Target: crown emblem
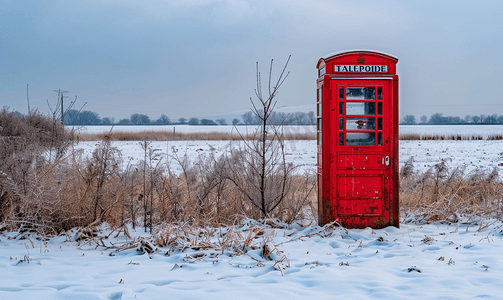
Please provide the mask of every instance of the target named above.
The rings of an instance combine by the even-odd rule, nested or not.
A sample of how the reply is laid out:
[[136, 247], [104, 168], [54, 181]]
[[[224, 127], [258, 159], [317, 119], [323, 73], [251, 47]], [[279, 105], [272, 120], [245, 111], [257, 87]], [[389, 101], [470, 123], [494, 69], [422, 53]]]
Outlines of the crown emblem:
[[357, 63], [360, 64], [366, 63], [365, 62], [365, 58], [361, 56], [357, 59]]

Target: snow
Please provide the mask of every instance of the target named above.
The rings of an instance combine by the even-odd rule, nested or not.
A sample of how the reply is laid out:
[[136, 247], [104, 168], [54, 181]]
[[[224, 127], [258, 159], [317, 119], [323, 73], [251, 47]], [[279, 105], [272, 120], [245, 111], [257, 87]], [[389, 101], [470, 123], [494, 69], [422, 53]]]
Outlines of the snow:
[[[186, 155], [191, 158], [195, 159], [200, 155], [207, 155], [211, 152], [216, 158], [223, 154], [231, 148], [236, 148], [244, 145], [238, 141], [201, 141], [152, 141], [150, 146], [154, 149], [160, 149], [165, 162], [167, 153], [170, 157], [171, 165], [176, 171], [177, 165], [171, 158], [175, 155], [179, 157]], [[286, 158], [288, 162], [292, 162], [301, 169], [310, 169], [314, 170], [316, 166], [316, 141], [310, 140], [292, 141], [285, 141], [286, 151]], [[112, 146], [116, 147], [122, 152], [122, 156], [125, 162], [137, 163], [144, 157], [144, 153], [140, 144], [138, 141], [113, 141]], [[99, 142], [80, 142], [77, 148], [83, 149], [86, 155], [90, 155]]]
[[430, 140], [426, 141], [400, 141], [399, 145], [400, 167], [412, 156], [414, 160], [414, 165], [416, 170], [426, 171], [427, 169], [444, 160], [451, 168], [460, 167], [465, 167], [467, 172], [472, 171], [477, 168], [487, 169], [490, 170], [495, 167], [498, 167], [500, 171], [503, 171], [503, 141], [499, 140], [493, 141], [484, 140], [470, 141], [435, 141]]
[[[262, 234], [245, 246], [251, 227], [261, 226], [251, 221], [233, 228], [218, 228], [205, 242], [210, 247], [190, 247], [202, 243], [193, 233], [186, 249], [155, 246], [158, 250], [150, 254], [139, 251], [137, 246], [117, 253], [116, 248], [132, 242], [148, 241], [155, 243], [156, 238], [167, 235], [162, 229], [153, 236], [144, 232], [143, 228], [129, 229], [130, 238], [112, 231], [106, 224], [101, 226], [99, 235], [92, 240], [77, 242], [75, 229], [63, 235], [49, 238], [17, 232], [0, 231], [0, 299], [258, 299], [262, 298], [281, 299], [315, 298], [320, 299], [456, 299], [477, 298], [502, 299], [503, 259], [500, 252], [503, 247], [503, 222], [496, 220], [482, 220], [468, 224], [462, 220], [456, 224], [401, 224], [400, 228], [390, 227], [382, 229], [346, 229], [339, 227], [322, 228], [312, 225], [304, 227], [297, 225], [278, 228], [265, 227]], [[416, 169], [424, 170], [444, 159], [453, 167], [466, 166], [468, 170], [497, 167], [503, 160], [503, 141], [400, 141], [400, 166], [410, 157], [414, 157]], [[213, 152], [218, 155], [240, 143], [225, 141], [171, 141], [167, 142], [152, 142], [152, 147], [161, 149], [167, 155], [184, 154], [195, 157]], [[286, 141], [287, 159], [307, 170], [316, 170], [316, 141]], [[123, 153], [124, 158], [136, 162], [143, 156], [139, 142], [113, 142]], [[235, 231], [237, 246], [222, 249], [223, 239]], [[77, 147], [90, 154], [97, 142], [81, 142]], [[265, 259], [261, 252], [264, 244], [271, 245], [273, 260]]]
[[[141, 253], [135, 248], [109, 255], [115, 250], [97, 246], [97, 242], [81, 243], [74, 240], [73, 233], [47, 239], [31, 236], [21, 239], [18, 233], [0, 233], [0, 299], [237, 299], [286, 299], [290, 298], [343, 299], [463, 299], [479, 297], [500, 300], [503, 293], [503, 261], [501, 254], [503, 243], [503, 224], [499, 221], [486, 221], [478, 225], [457, 224], [453, 225], [438, 224], [418, 225], [402, 224], [400, 229], [393, 227], [375, 230], [369, 228], [345, 230], [339, 227], [321, 228], [317, 226], [302, 227], [295, 225], [285, 228], [265, 228], [264, 234], [254, 239], [246, 251], [237, 256], [234, 249], [209, 248], [205, 250], [188, 248], [184, 251], [169, 251], [169, 246], [160, 248], [153, 254]], [[100, 235], [105, 246], [121, 245], [127, 241], [123, 234], [116, 237], [103, 225]], [[274, 252], [275, 262], [262, 258], [260, 247], [266, 242], [276, 248]], [[141, 228], [129, 232], [137, 242], [142, 235], [146, 241], [152, 237]], [[223, 239], [218, 229], [208, 242], [215, 245]], [[246, 226], [234, 228], [246, 239], [250, 227]], [[222, 228], [223, 232], [229, 232], [229, 228]], [[19, 262], [29, 257], [29, 261]]]
[[[503, 125], [399, 125], [399, 131], [401, 135], [408, 134], [433, 135], [455, 135], [459, 134], [463, 136], [481, 136], [485, 138], [490, 135], [503, 134]], [[236, 132], [235, 126], [201, 126], [179, 125], [151, 126], [132, 126], [114, 126], [112, 131], [117, 132], [121, 131], [138, 132], [147, 130], [158, 131], [167, 131], [172, 132], [174, 128], [177, 133], [193, 133], [200, 132], [204, 133], [215, 132]], [[285, 126], [285, 133], [310, 133], [315, 134], [316, 130], [315, 125], [289, 125]], [[76, 130], [85, 133], [105, 133], [111, 130], [113, 126], [101, 125], [97, 126], [75, 127]], [[236, 128], [241, 132], [253, 132], [256, 126], [248, 126], [240, 125]]]
[[503, 125], [400, 125], [399, 129], [400, 135], [409, 134], [419, 134], [422, 136], [441, 135], [439, 136], [458, 135], [469, 137], [474, 136], [482, 136], [484, 139], [491, 135], [499, 135], [503, 134]]
[[[424, 171], [443, 160], [451, 167], [466, 167], [467, 173], [477, 168], [490, 169], [497, 167], [503, 170], [503, 166], [497, 166], [503, 163], [503, 141], [499, 140], [451, 141], [447, 140], [407, 141], [401, 140], [399, 144], [399, 162], [401, 167], [410, 157], [414, 157], [415, 170]], [[182, 156], [186, 154], [190, 157], [212, 153], [217, 157], [221, 155], [231, 147], [238, 147], [241, 142], [233, 141], [171, 141], [167, 142], [153, 141], [150, 146], [155, 149], [160, 149], [164, 157], [168, 154]], [[286, 150], [286, 160], [298, 166], [300, 170], [316, 170], [316, 141], [312, 140], [285, 140]], [[143, 156], [143, 151], [138, 141], [115, 141], [111, 143], [121, 151], [126, 162], [137, 163]], [[98, 142], [80, 142], [77, 147], [83, 149], [85, 153], [90, 154]], [[172, 165], [176, 170], [176, 163]]]

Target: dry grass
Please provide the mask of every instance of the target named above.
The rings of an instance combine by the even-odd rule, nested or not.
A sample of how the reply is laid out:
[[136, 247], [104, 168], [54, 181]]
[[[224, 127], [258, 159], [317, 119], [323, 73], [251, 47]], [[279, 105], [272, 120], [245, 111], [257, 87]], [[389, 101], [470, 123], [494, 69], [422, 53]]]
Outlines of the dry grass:
[[[399, 138], [401, 140], [459, 140], [484, 140], [484, 137], [481, 135], [464, 135], [456, 134], [452, 135], [452, 134], [442, 135], [438, 134], [434, 135], [407, 134], [401, 134]], [[485, 140], [503, 140], [503, 134], [495, 134], [493, 135], [489, 135]]]
[[496, 168], [490, 172], [482, 170], [476, 170], [466, 174], [463, 169], [457, 168], [450, 170], [446, 162], [441, 162], [426, 172], [414, 173], [411, 158], [401, 170], [400, 189], [400, 207], [402, 219], [408, 221], [432, 222], [436, 221], [453, 222], [472, 222], [477, 221], [481, 218], [503, 218], [503, 183]]
[[[481, 135], [464, 135], [456, 134], [452, 135], [452, 134], [442, 135], [438, 134], [434, 135], [407, 134], [401, 134], [400, 136], [400, 140], [484, 140], [484, 137]], [[503, 139], [503, 137], [502, 136], [494, 135], [495, 136], [490, 136], [486, 139], [491, 140], [499, 140]]]
[[419, 134], [400, 134], [399, 137], [400, 140], [419, 140], [421, 139], [421, 135]]
[[[66, 157], [52, 163], [47, 163], [38, 168], [29, 168], [24, 179], [20, 177], [9, 182], [9, 175], [0, 179], [2, 184], [8, 183], [11, 192], [3, 195], [1, 205], [0, 216], [6, 228], [21, 228], [25, 230], [54, 234], [76, 227], [87, 227], [106, 222], [114, 226], [120, 226], [128, 223], [149, 228], [165, 223], [182, 224], [191, 224], [195, 226], [214, 226], [231, 225], [245, 218], [260, 219], [260, 213], [226, 177], [225, 173], [227, 161], [225, 157], [200, 156], [191, 162], [186, 156], [173, 157], [170, 164], [163, 162], [146, 141], [145, 158], [136, 165], [123, 160], [119, 150], [112, 147], [109, 141], [104, 141], [98, 145], [91, 157], [84, 157], [81, 152], [72, 149]], [[269, 216], [288, 223], [306, 219], [314, 220], [316, 195], [315, 183], [316, 177], [312, 175], [293, 174], [291, 187], [286, 198]], [[175, 164], [184, 171], [178, 174], [173, 171]]]
[[503, 140], [503, 134], [496, 134], [488, 136], [487, 140]]
[[[257, 137], [253, 134], [246, 134], [241, 137], [237, 132], [222, 132], [174, 133], [171, 131], [159, 131], [147, 130], [138, 132], [126, 131], [114, 131], [110, 133], [99, 133], [95, 134], [87, 133], [81, 133], [73, 135], [72, 139], [76, 141], [97, 141], [109, 138], [114, 141], [138, 141], [142, 140], [157, 141], [192, 140], [241, 140], [242, 137], [246, 140], [253, 140]], [[442, 135], [400, 134], [399, 139], [402, 140], [484, 140], [483, 135], [467, 135], [453, 134]], [[284, 140], [316, 140], [316, 135], [313, 133], [284, 133]], [[487, 136], [486, 140], [503, 140], [503, 134], [496, 134]]]
[[[138, 132], [124, 131], [114, 131], [110, 133], [100, 133], [96, 134], [84, 133], [77, 134], [74, 136], [74, 140], [79, 141], [91, 141], [104, 140], [108, 138], [114, 141], [135, 141], [139, 140], [158, 141], [189, 140], [242, 140], [243, 138], [246, 140], [253, 140], [257, 137], [253, 134], [243, 134], [242, 136], [235, 132], [230, 133], [226, 132], [209, 132], [205, 133], [201, 132], [193, 133], [174, 133], [171, 131], [156, 131], [149, 130]], [[315, 140], [316, 138], [315, 134], [305, 133], [287, 133], [283, 135], [285, 140]]]

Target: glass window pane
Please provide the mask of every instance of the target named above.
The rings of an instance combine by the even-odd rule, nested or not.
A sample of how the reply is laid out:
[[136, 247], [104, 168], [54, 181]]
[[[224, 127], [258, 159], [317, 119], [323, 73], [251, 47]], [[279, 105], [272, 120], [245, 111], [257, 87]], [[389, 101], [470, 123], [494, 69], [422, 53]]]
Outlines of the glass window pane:
[[375, 115], [375, 102], [347, 102], [346, 105], [346, 114], [349, 115]]
[[346, 132], [346, 145], [375, 145], [375, 133], [352, 133], [348, 132], [347, 134]]
[[340, 132], [342, 133], [339, 133], [339, 145], [344, 145], [344, 133]]
[[317, 134], [317, 144], [320, 145], [322, 144], [322, 134], [323, 133], [319, 132]]
[[375, 87], [347, 87], [346, 90], [346, 99], [351, 100], [375, 100]]
[[318, 112], [318, 116], [322, 116], [322, 106], [321, 102], [317, 104], [318, 108], [317, 106]]
[[339, 115], [344, 115], [344, 104], [343, 102], [339, 102]]
[[375, 118], [372, 118], [353, 117], [349, 118], [346, 118], [346, 130], [375, 130]]
[[343, 87], [339, 87], [339, 100], [343, 100], [344, 98], [344, 89]]
[[378, 115], [382, 115], [382, 102], [378, 102]]
[[317, 120], [317, 130], [322, 130], [322, 120], [323, 119], [319, 118]]
[[382, 134], [380, 131], [378, 134], [378, 145], [382, 145]]
[[340, 118], [339, 125], [339, 130], [344, 130], [344, 118]]
[[382, 123], [382, 118], [378, 118], [378, 130], [382, 130], [382, 126], [383, 122]]
[[321, 102], [322, 98], [322, 90], [321, 88], [317, 90], [317, 102]]
[[378, 87], [378, 100], [382, 100], [382, 91], [383, 91], [382, 87]]

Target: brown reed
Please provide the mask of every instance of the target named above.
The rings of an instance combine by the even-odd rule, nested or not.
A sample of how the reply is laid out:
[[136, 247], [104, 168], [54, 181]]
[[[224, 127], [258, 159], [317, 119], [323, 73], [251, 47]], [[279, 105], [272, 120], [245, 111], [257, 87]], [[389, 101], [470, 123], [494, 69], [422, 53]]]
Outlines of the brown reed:
[[[152, 130], [138, 131], [121, 131], [117, 130], [110, 133], [80, 133], [72, 135], [72, 139], [76, 141], [97, 141], [109, 138], [113, 141], [138, 141], [142, 140], [155, 141], [193, 140], [253, 140], [257, 138], [255, 134], [240, 134], [236, 132], [219, 132], [215, 131], [211, 132], [179, 133], [175, 133], [171, 131], [156, 131]], [[451, 140], [456, 141], [484, 140], [483, 135], [439, 134], [425, 134], [410, 133], [406, 134], [400, 134], [399, 139], [402, 140]], [[316, 140], [316, 135], [313, 133], [290, 133], [283, 134], [284, 140]], [[503, 140], [503, 134], [495, 134], [487, 136], [486, 140]]]
[[497, 167], [491, 171], [479, 169], [467, 173], [461, 168], [450, 169], [444, 160], [425, 172], [413, 172], [412, 157], [401, 170], [400, 183], [400, 209], [402, 221], [411, 222], [421, 222], [425, 223], [438, 221], [443, 222], [476, 222], [484, 218], [494, 218], [503, 219], [503, 204], [501, 200], [503, 196], [503, 182], [499, 176]]
[[[240, 134], [236, 132], [228, 133], [230, 132], [214, 132], [178, 133], [174, 133], [171, 131], [158, 131], [148, 130], [146, 131], [135, 132], [129, 131], [114, 131], [110, 133], [80, 133], [73, 136], [74, 140], [83, 141], [93, 141], [104, 140], [108, 138], [114, 141], [137, 141], [141, 140], [156, 141], [190, 140], [240, 140], [243, 138], [246, 140], [252, 140], [256, 139], [256, 135], [252, 134]], [[315, 134], [305, 133], [285, 133], [283, 136], [285, 140], [312, 140], [316, 139]]]

